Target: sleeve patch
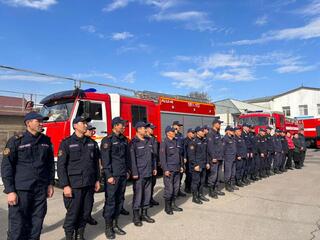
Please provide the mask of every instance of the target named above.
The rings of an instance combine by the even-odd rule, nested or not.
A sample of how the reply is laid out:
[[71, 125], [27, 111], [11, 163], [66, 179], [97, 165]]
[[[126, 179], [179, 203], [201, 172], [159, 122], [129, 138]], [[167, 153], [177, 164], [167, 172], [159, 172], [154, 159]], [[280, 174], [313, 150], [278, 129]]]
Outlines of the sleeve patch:
[[6, 156], [10, 154], [10, 149], [9, 148], [5, 148], [3, 151], [3, 155]]
[[62, 150], [59, 150], [58, 155], [58, 157], [60, 157], [64, 154]]

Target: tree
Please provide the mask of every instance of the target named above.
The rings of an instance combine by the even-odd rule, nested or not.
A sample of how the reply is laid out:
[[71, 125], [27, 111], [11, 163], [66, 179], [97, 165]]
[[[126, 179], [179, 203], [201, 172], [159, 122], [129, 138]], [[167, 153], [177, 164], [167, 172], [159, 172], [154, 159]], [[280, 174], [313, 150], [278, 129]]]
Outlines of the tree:
[[208, 93], [204, 91], [202, 92], [197, 91], [193, 91], [188, 94], [186, 95], [193, 98], [204, 100], [207, 101], [211, 101], [211, 98]]

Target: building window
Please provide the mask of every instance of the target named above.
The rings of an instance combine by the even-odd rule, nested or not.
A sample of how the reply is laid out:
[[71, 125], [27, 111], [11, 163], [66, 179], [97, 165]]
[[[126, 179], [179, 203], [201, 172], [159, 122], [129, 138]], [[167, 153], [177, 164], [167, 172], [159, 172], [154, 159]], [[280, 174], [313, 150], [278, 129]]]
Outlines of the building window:
[[287, 117], [291, 116], [290, 106], [285, 106], [287, 107], [283, 107], [283, 111], [286, 117], [287, 115]]
[[299, 105], [299, 113], [301, 116], [305, 116], [308, 115], [308, 105]]
[[320, 114], [320, 104], [317, 104], [317, 112], [319, 116]]

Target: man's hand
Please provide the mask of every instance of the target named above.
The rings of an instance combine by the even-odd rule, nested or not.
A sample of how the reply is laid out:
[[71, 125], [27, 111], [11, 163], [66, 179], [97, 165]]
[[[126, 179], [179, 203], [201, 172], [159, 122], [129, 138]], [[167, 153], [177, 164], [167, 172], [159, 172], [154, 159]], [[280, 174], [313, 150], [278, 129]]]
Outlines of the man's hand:
[[183, 173], [184, 172], [184, 168], [182, 166], [180, 169], [180, 173]]
[[185, 157], [184, 159], [184, 164], [188, 163], [187, 162], [187, 159]]
[[165, 175], [166, 177], [170, 177], [171, 175], [170, 171], [165, 171]]
[[216, 159], [212, 159], [213, 164], [214, 163], [217, 163], [219, 161]]
[[261, 153], [261, 157], [264, 157], [265, 156], [264, 153]]
[[156, 176], [157, 174], [157, 170], [153, 170], [153, 176]]
[[200, 171], [200, 166], [198, 165], [194, 167], [194, 170], [198, 172]]
[[72, 188], [70, 186], [66, 186], [65, 188], [64, 186], [63, 192], [65, 197], [70, 198], [72, 197]]
[[253, 158], [253, 153], [250, 154], [251, 158]]
[[140, 177], [137, 175], [136, 175], [131, 177], [135, 180], [136, 180]]
[[128, 171], [127, 173], [127, 179], [131, 178], [130, 177], [130, 173]]
[[109, 184], [114, 185], [115, 183], [115, 179], [112, 177], [111, 177], [107, 179], [107, 181]]
[[241, 160], [241, 157], [237, 157], [238, 160]]
[[100, 182], [98, 181], [96, 181], [95, 186], [95, 190], [94, 188], [95, 192], [98, 192], [100, 189]]
[[206, 166], [207, 170], [211, 169], [210, 168], [210, 164], [207, 163]]
[[18, 197], [16, 193], [15, 192], [11, 192], [7, 194], [7, 197], [8, 205], [13, 206], [18, 204]]
[[47, 189], [47, 198], [52, 198], [52, 197], [54, 193], [54, 189], [53, 185], [49, 185]]

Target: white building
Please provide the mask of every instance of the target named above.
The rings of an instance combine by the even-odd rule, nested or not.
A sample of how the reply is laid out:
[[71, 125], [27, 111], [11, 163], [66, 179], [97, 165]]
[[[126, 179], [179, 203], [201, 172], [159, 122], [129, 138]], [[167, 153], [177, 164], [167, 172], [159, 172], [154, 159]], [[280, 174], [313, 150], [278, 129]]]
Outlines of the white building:
[[320, 88], [305, 87], [304, 86], [276, 95], [272, 96], [259, 98], [248, 100], [246, 102], [251, 104], [258, 105], [264, 108], [269, 109], [272, 111], [279, 111], [284, 112], [287, 117], [294, 118], [319, 117], [320, 117]]
[[233, 99], [226, 99], [224, 100], [218, 101], [214, 103], [216, 106], [216, 116], [220, 117], [220, 120], [224, 121], [223, 122], [222, 127], [222, 132], [227, 125], [235, 126], [238, 122], [239, 115], [245, 113], [249, 111], [259, 111], [270, 112], [270, 109], [253, 104]]

